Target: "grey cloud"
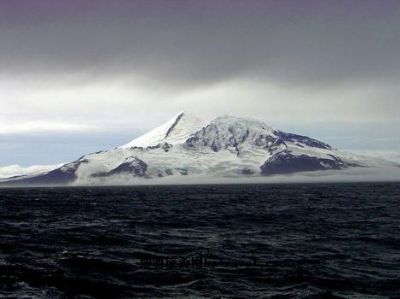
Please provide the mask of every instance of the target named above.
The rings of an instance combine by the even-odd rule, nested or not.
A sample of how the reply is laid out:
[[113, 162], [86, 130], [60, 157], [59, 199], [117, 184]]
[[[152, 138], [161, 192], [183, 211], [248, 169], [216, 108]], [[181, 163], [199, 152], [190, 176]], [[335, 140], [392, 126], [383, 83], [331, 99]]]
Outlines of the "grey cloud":
[[41, 0], [18, 1], [0, 3], [0, 64], [1, 72], [84, 73], [95, 76], [126, 76], [138, 74], [171, 83], [185, 85], [197, 85], [241, 76], [264, 78], [284, 84], [293, 83], [316, 85], [336, 84], [345, 81], [382, 80], [398, 80], [400, 76], [400, 30], [400, 2], [396, 1], [176, 1], [48, 1]]

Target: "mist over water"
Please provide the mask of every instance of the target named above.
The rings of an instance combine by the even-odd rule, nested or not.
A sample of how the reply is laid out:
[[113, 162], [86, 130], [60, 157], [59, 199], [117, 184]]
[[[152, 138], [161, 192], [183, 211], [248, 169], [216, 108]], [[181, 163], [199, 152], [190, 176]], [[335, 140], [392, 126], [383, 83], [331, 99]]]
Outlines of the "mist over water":
[[[352, 184], [229, 185], [56, 188], [0, 189], [0, 296], [39, 298], [77, 297], [94, 298], [169, 297], [208, 297], [212, 296], [239, 297], [304, 298], [308, 296], [338, 298], [377, 296], [372, 298], [400, 297], [399, 222], [400, 183], [374, 183]], [[180, 267], [176, 264], [150, 265], [145, 261], [192, 261], [193, 257], [215, 261], [212, 265], [187, 264]]]

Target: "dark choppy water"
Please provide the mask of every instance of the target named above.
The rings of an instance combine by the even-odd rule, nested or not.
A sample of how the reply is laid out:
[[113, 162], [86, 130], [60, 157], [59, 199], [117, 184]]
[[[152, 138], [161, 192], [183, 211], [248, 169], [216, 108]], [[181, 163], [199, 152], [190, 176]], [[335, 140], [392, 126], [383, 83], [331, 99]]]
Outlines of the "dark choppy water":
[[[0, 189], [0, 297], [53, 298], [65, 297], [88, 298], [171, 297], [221, 297], [312, 298], [383, 298], [400, 296], [400, 184], [341, 184], [315, 185], [180, 186], [158, 187], [17, 189]], [[168, 258], [169, 265], [152, 265], [159, 257]], [[202, 267], [192, 257], [216, 262]], [[178, 266], [186, 257], [190, 263]]]

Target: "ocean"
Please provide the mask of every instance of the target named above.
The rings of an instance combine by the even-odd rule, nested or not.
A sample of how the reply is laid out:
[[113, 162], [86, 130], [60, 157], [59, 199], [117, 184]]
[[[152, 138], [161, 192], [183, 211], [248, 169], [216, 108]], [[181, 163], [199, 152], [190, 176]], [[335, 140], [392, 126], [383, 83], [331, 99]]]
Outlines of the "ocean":
[[201, 298], [400, 298], [400, 183], [347, 183], [343, 184], [289, 184], [105, 187], [0, 189], [0, 297], [15, 298]]

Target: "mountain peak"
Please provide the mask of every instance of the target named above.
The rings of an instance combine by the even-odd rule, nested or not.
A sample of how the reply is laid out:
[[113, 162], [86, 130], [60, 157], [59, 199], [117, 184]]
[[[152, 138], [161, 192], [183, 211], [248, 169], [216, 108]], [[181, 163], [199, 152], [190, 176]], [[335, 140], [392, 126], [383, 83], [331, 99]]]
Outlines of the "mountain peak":
[[172, 144], [182, 142], [187, 138], [194, 132], [202, 128], [204, 122], [195, 116], [185, 112], [181, 111], [172, 118], [162, 125], [124, 145], [120, 148], [139, 147], [144, 147], [155, 146], [163, 142], [167, 142]]
[[264, 129], [271, 129], [272, 131], [272, 128], [263, 122], [252, 118], [248, 118], [229, 115], [224, 115], [216, 118], [212, 121], [212, 123], [220, 125], [238, 125], [250, 127], [258, 127]]
[[217, 127], [220, 132], [224, 132], [227, 136], [240, 134], [239, 135], [245, 134], [256, 135], [261, 134], [275, 136], [275, 130], [263, 122], [252, 118], [248, 118], [228, 115], [224, 115], [216, 118], [209, 125]]

